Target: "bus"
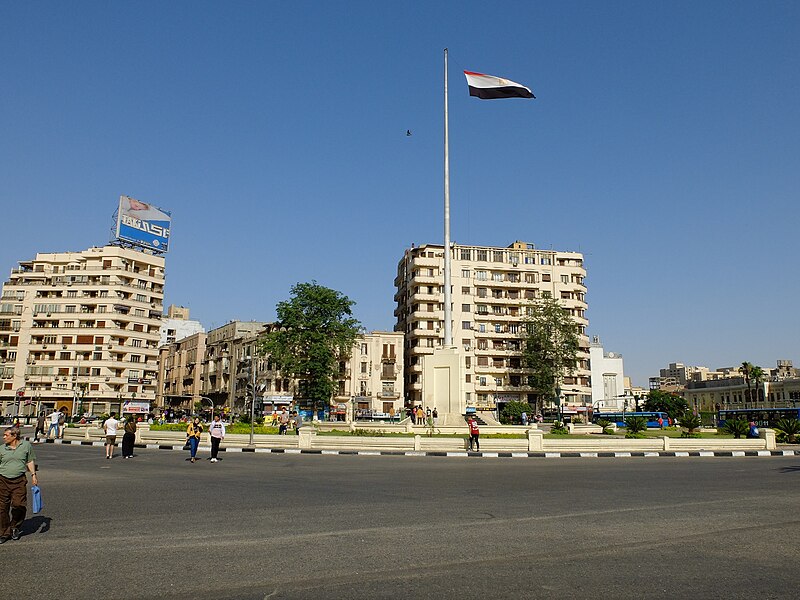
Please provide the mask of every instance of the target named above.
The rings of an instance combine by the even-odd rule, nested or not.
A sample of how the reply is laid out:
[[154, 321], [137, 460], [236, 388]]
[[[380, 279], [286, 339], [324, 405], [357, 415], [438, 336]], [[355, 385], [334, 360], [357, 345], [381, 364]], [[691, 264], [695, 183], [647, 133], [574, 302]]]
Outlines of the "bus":
[[642, 417], [646, 419], [648, 428], [659, 428], [660, 425], [658, 421], [661, 417], [663, 425], [667, 425], [668, 421], [668, 416], [666, 412], [660, 412], [656, 411], [650, 412], [594, 412], [592, 418], [592, 422], [596, 423], [601, 420], [605, 420], [614, 423], [619, 427], [625, 427], [625, 419], [632, 417]]
[[728, 420], [744, 420], [748, 422], [755, 422], [756, 426], [760, 427], [771, 428], [775, 426], [780, 419], [800, 419], [800, 408], [787, 408], [760, 408], [738, 409], [725, 409], [719, 410], [717, 414], [718, 420], [718, 427], [724, 427]]

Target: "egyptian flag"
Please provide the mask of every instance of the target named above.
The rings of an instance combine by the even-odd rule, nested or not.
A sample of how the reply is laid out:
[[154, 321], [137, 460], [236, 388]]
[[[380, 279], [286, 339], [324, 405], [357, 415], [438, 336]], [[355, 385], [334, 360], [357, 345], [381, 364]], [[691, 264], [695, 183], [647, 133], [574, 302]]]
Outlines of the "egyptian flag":
[[464, 71], [465, 76], [469, 87], [470, 96], [475, 96], [482, 99], [517, 98], [536, 98], [530, 89], [520, 84], [506, 79], [474, 72]]

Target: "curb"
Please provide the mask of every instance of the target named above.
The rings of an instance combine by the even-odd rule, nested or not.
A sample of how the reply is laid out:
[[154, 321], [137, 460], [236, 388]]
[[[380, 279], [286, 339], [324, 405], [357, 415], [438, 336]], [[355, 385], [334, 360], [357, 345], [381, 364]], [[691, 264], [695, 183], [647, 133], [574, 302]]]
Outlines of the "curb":
[[[234, 447], [221, 447], [218, 452], [231, 453], [307, 454], [318, 455], [380, 456], [449, 457], [488, 458], [604, 458], [707, 457], [775, 457], [800, 456], [800, 451], [790, 450], [724, 451], [626, 452], [585, 451], [581, 452], [498, 452], [444, 451], [364, 450], [336, 450], [314, 449]], [[105, 447], [105, 441], [92, 441], [53, 439], [48, 439], [43, 443], [69, 445]], [[147, 444], [135, 444], [133, 448], [157, 450], [185, 451], [183, 445]], [[210, 451], [210, 446], [200, 446], [198, 450]], [[24, 439], [32, 441], [29, 437]]]

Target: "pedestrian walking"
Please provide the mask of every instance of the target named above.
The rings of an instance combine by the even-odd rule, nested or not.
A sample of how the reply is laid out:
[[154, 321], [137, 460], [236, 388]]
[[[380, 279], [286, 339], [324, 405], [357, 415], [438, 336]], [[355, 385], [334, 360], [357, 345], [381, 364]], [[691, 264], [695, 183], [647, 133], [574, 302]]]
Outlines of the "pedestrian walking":
[[302, 415], [298, 412], [300, 411], [295, 411], [294, 414], [294, 420], [295, 428], [297, 435], [299, 435], [301, 427], [303, 426], [303, 422]]
[[66, 417], [64, 412], [60, 410], [58, 421], [58, 433], [57, 438], [63, 439], [64, 434]]
[[34, 443], [39, 443], [39, 435], [46, 436], [45, 428], [47, 423], [47, 419], [45, 411], [41, 411], [38, 416], [34, 436]]
[[526, 426], [528, 423], [528, 416], [526, 411], [522, 411], [521, 416], [521, 421], [523, 426]]
[[190, 451], [190, 462], [192, 463], [196, 462], [196, 456], [203, 428], [199, 417], [194, 417], [193, 421], [187, 426], [187, 439]]
[[283, 407], [280, 414], [279, 419], [279, 435], [286, 435], [289, 421], [289, 415], [285, 407]]
[[480, 452], [479, 437], [480, 433], [477, 421], [475, 416], [471, 416], [468, 421], [470, 438], [469, 439], [469, 450], [473, 452], [473, 449]]
[[129, 415], [125, 421], [123, 438], [122, 439], [122, 455], [124, 459], [133, 458], [133, 450], [135, 442], [135, 435], [137, 428], [137, 424], [133, 415]]
[[53, 432], [53, 437], [54, 439], [58, 437], [59, 427], [59, 420], [61, 413], [54, 408], [52, 413], [49, 415], [49, 419], [50, 423], [47, 434], [48, 439]]
[[117, 413], [111, 412], [110, 417], [104, 422], [103, 427], [106, 437], [106, 442], [105, 446], [106, 450], [106, 459], [110, 459], [113, 458], [113, 454], [116, 441], [117, 431], [120, 422], [115, 418]]
[[221, 419], [219, 414], [216, 414], [211, 424], [209, 429], [211, 444], [211, 462], [217, 462], [220, 443], [225, 438], [225, 426]]
[[9, 427], [3, 431], [3, 443], [0, 447], [0, 545], [9, 540], [19, 540], [22, 534], [22, 526], [27, 512], [27, 478], [26, 473], [30, 472], [32, 476], [32, 485], [38, 485], [38, 478], [36, 473], [35, 454], [30, 443], [21, 439], [19, 428]]
[[434, 407], [432, 414], [433, 422], [434, 426], [438, 426], [438, 412], [436, 408]]

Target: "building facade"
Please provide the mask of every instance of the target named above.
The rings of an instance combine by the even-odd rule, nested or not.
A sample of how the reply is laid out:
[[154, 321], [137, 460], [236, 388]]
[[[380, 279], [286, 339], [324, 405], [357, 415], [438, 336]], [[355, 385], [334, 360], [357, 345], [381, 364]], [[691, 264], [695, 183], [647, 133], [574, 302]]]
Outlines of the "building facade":
[[592, 405], [595, 411], [618, 411], [626, 408], [625, 401], [630, 399], [626, 395], [623, 358], [621, 354], [613, 352], [605, 352], [598, 336], [594, 336], [590, 344], [590, 358]]
[[170, 409], [192, 409], [198, 404], [206, 400], [206, 406], [210, 405], [211, 401], [202, 395], [202, 367], [206, 349], [206, 333], [200, 332], [159, 347], [159, 358], [158, 391], [155, 405], [160, 413]]
[[[459, 351], [462, 404], [482, 410], [495, 410], [508, 401], [524, 401], [534, 405], [540, 400], [527, 385], [527, 372], [522, 366], [523, 322], [531, 301], [543, 298], [556, 298], [580, 327], [580, 349], [577, 370], [562, 382], [562, 400], [566, 406], [584, 406], [591, 402], [589, 362], [589, 343], [584, 331], [588, 323], [583, 256], [579, 253], [537, 249], [531, 244], [518, 241], [507, 247], [467, 246], [453, 244], [451, 249], [452, 319], [453, 344]], [[424, 404], [423, 377], [425, 359], [444, 343], [443, 271], [444, 267], [444, 250], [442, 245], [425, 245], [407, 249], [399, 262], [395, 281], [396, 321], [395, 331], [405, 334], [405, 402], [407, 406]]]
[[159, 331], [161, 326], [165, 277], [163, 257], [127, 248], [111, 245], [78, 252], [40, 253], [32, 260], [20, 262], [3, 285], [0, 306], [0, 402], [4, 414], [33, 415], [39, 410], [58, 408], [70, 414], [98, 414], [120, 409], [125, 401], [154, 402], [156, 397]]

